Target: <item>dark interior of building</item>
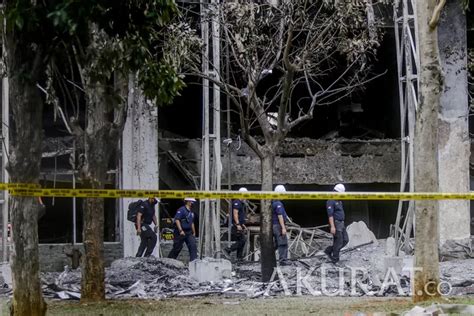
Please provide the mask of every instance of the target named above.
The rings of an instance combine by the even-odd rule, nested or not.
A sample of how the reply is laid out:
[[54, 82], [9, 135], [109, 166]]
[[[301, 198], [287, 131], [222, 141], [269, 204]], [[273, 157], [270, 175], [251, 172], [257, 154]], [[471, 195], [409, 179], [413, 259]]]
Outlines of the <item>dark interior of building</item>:
[[[40, 186], [51, 188], [72, 188], [75, 180], [75, 188], [81, 188], [79, 169], [75, 173], [76, 178], [73, 182], [73, 158], [78, 159], [79, 151], [74, 152], [74, 138], [67, 130], [62, 119], [58, 114], [55, 117], [52, 105], [46, 105], [43, 112], [44, 129], [45, 139], [43, 143], [43, 158], [41, 162]], [[45, 212], [38, 222], [39, 239], [41, 243], [73, 243], [73, 198], [50, 198], [46, 197], [42, 200], [46, 207]], [[118, 214], [117, 201], [113, 199], [104, 199], [104, 241], [115, 241], [119, 240], [118, 231]], [[77, 197], [76, 202], [76, 242], [82, 242], [83, 215], [82, 217], [83, 199]], [[114, 173], [116, 162], [116, 157], [114, 154], [109, 164], [111, 172], [105, 188], [115, 188], [115, 178]]]
[[[315, 108], [314, 119], [294, 129], [288, 136], [293, 137], [326, 138], [328, 134], [335, 132], [338, 137], [367, 139], [380, 138], [400, 138], [400, 128], [395, 43], [393, 29], [387, 28], [387, 32], [384, 37], [373, 64], [371, 72], [373, 76], [384, 74], [380, 77], [371, 81], [361, 90], [349, 97], [345, 98], [334, 104]], [[188, 85], [182, 93], [171, 106], [160, 107], [159, 126], [164, 136], [169, 135], [178, 135], [185, 138], [200, 138], [202, 134], [201, 86], [196, 83], [196, 78], [188, 78]], [[239, 133], [238, 119], [233, 108], [231, 108], [231, 130], [234, 135]], [[227, 122], [224, 110], [222, 122], [222, 132], [225, 135]], [[227, 100], [224, 96], [221, 101], [223, 109], [227, 109]]]
[[[45, 212], [38, 222], [39, 236], [40, 243], [73, 243], [73, 198], [52, 198], [46, 197], [42, 199], [46, 207]], [[104, 241], [109, 242], [119, 241], [119, 236], [118, 217], [117, 206], [118, 200], [108, 198], [104, 200]], [[82, 213], [84, 200], [81, 198], [76, 198], [76, 242], [81, 243], [82, 241], [83, 217]], [[72, 182], [56, 182], [48, 181], [40, 184], [46, 187], [67, 188], [72, 188]], [[115, 188], [112, 186], [108, 185], [107, 188]], [[80, 188], [79, 184], [77, 187]]]
[[[395, 38], [393, 28], [385, 28], [386, 32], [372, 67], [372, 75], [385, 74], [367, 84], [364, 89], [330, 106], [320, 106], [315, 109], [314, 119], [298, 126], [288, 136], [328, 140], [336, 138], [361, 139], [365, 140], [385, 138], [396, 139], [400, 138], [400, 124], [395, 47]], [[172, 105], [160, 108], [159, 123], [161, 137], [202, 138], [202, 124], [201, 86], [197, 84], [198, 78], [187, 78], [188, 85]], [[72, 242], [72, 199], [64, 198], [45, 198], [46, 211], [39, 223], [40, 242], [45, 243]], [[378, 238], [388, 237], [390, 226], [395, 220], [398, 202], [394, 201], [379, 202], [371, 201], [345, 201], [348, 222], [363, 220]], [[297, 223], [308, 226], [326, 225], [325, 201], [286, 201], [285, 203], [290, 217]], [[66, 188], [72, 187], [72, 175], [68, 175], [68, 179], [60, 179], [58, 170], [71, 170], [68, 154], [42, 160], [42, 167], [44, 177], [42, 184], [49, 187]], [[104, 236], [106, 241], [119, 240], [116, 232], [117, 222], [116, 201], [112, 199], [105, 199], [105, 229]], [[54, 113], [51, 107], [45, 107], [45, 136], [55, 138], [68, 136], [63, 124]], [[348, 191], [399, 191], [399, 184], [365, 183], [367, 184], [347, 184]], [[222, 132], [225, 136], [228, 123], [231, 127], [232, 138], [239, 134], [239, 127], [236, 114], [232, 111], [230, 123], [227, 119], [226, 111], [222, 111]], [[173, 216], [182, 202], [177, 200], [163, 200], [161, 206], [161, 217]], [[332, 187], [313, 185], [302, 185], [295, 187], [288, 186], [287, 190], [302, 191], [329, 191]], [[77, 241], [82, 242], [82, 200], [77, 198]], [[468, 47], [474, 48], [473, 27], [470, 23], [468, 34]], [[471, 136], [473, 132], [473, 116], [469, 116]], [[222, 107], [227, 108], [227, 99], [222, 97]], [[258, 190], [258, 187], [247, 186], [249, 190]], [[471, 217], [474, 217], [474, 208], [471, 207]], [[114, 187], [114, 179], [107, 186]], [[116, 162], [115, 157], [110, 167]], [[474, 221], [472, 227], [474, 233]]]
[[[400, 116], [399, 111], [394, 29], [388, 28], [378, 52], [372, 70], [373, 74], [385, 74], [369, 83], [362, 91], [358, 91], [353, 97], [346, 98], [335, 104], [316, 108], [314, 119], [296, 128], [289, 136], [329, 140], [339, 137], [353, 139], [400, 138]], [[200, 104], [201, 96], [201, 86], [190, 83], [187, 88], [172, 106], [160, 108], [159, 124], [162, 135], [166, 137], [201, 138], [202, 109]], [[377, 237], [383, 238], [388, 236], [390, 227], [395, 221], [398, 202], [352, 201], [344, 202], [349, 222], [363, 220], [373, 230]], [[307, 226], [316, 226], [326, 224], [325, 201], [285, 201], [289, 215], [297, 223]], [[355, 191], [399, 191], [399, 184], [373, 184], [350, 184], [348, 190]], [[314, 185], [287, 187], [289, 191], [331, 191], [332, 187]], [[165, 206], [169, 214], [173, 217], [181, 202], [174, 200], [164, 200]], [[239, 133], [238, 117], [233, 113], [231, 117], [231, 129], [234, 136]], [[227, 121], [224, 113], [222, 131], [225, 135]], [[248, 186], [248, 190], [259, 190], [259, 187]], [[226, 106], [224, 97], [222, 106]]]

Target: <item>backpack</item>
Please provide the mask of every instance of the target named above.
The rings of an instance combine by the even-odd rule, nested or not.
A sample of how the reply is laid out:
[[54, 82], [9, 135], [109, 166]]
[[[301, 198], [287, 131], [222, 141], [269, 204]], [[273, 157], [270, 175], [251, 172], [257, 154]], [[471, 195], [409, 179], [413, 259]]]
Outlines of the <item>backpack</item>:
[[136, 222], [137, 212], [139, 208], [143, 203], [142, 199], [137, 201], [129, 203], [128, 208], [127, 216], [127, 220], [134, 223]]

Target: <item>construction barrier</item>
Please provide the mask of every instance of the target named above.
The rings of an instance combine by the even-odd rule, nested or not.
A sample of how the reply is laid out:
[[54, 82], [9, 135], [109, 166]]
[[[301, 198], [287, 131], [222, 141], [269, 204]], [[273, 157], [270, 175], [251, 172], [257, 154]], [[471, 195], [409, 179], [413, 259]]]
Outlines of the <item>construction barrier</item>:
[[326, 200], [330, 199], [343, 200], [474, 200], [474, 192], [459, 193], [405, 192], [348, 192], [344, 193], [334, 192], [316, 192], [312, 191], [288, 192], [281, 193], [277, 192], [259, 191], [240, 192], [236, 191], [194, 191], [172, 190], [132, 190], [110, 189], [65, 189], [43, 188], [35, 184], [14, 184], [0, 183], [0, 190], [8, 190], [11, 196], [50, 197], [68, 197], [91, 198], [139, 198], [154, 197], [164, 199], [182, 199], [186, 197], [192, 197], [198, 199], [229, 199], [268, 200]]

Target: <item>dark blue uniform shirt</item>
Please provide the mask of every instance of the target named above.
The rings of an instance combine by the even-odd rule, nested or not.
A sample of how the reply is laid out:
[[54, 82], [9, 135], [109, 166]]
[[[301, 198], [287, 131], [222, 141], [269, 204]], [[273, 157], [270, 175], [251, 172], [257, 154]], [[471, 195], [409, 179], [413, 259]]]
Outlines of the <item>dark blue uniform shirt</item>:
[[343, 221], [345, 220], [345, 215], [343, 207], [342, 201], [328, 200], [326, 205], [328, 217], [329, 217], [333, 216], [334, 220]]
[[[187, 232], [191, 232], [192, 230], [192, 226], [194, 219], [194, 213], [186, 208], [187, 207], [183, 206], [178, 209], [176, 214], [174, 218], [174, 222], [179, 219], [183, 231]], [[175, 229], [176, 233], [178, 231], [177, 226]]]
[[278, 225], [279, 223], [278, 219], [278, 215], [282, 215], [283, 216], [283, 220], [286, 222], [288, 217], [283, 204], [281, 201], [275, 200], [276, 201], [272, 201], [272, 224], [274, 225]]
[[149, 200], [145, 200], [138, 208], [137, 212], [141, 213], [142, 215], [142, 223], [148, 225], [150, 225], [153, 221], [153, 217], [155, 214], [155, 206], [157, 202], [155, 198], [151, 204]]
[[238, 211], [238, 218], [240, 226], [245, 224], [245, 207], [244, 202], [243, 204], [241, 200], [234, 200], [232, 203], [232, 221], [234, 221], [233, 212], [234, 214], [234, 209], [237, 209]]

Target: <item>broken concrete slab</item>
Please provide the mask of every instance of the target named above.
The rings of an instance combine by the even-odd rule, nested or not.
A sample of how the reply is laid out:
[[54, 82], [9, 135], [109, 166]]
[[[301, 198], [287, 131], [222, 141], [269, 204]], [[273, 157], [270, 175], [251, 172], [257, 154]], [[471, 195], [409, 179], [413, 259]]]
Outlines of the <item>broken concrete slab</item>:
[[349, 242], [345, 248], [350, 248], [355, 246], [372, 242], [377, 246], [378, 242], [373, 232], [368, 229], [367, 225], [362, 221], [358, 222], [354, 222], [347, 226], [347, 232], [349, 236]]
[[66, 291], [66, 294], [70, 296], [73, 299], [80, 300], [81, 296], [81, 294], [77, 292]]
[[66, 300], [70, 298], [69, 295], [67, 295], [65, 291], [61, 291], [56, 293], [57, 297], [63, 300]]
[[111, 269], [123, 269], [136, 268], [136, 266], [144, 262], [151, 264], [166, 265], [164, 266], [174, 267], [179, 269], [181, 268], [185, 268], [185, 265], [181, 261], [169, 258], [164, 258], [148, 257], [144, 258], [132, 257], [128, 257], [116, 260], [111, 263]]
[[404, 315], [409, 316], [415, 316], [426, 315], [425, 310], [426, 312], [426, 309], [422, 307], [418, 306], [415, 306], [409, 311], [405, 313], [404, 314]]
[[474, 258], [473, 248], [471, 244], [471, 239], [465, 239], [463, 240], [457, 240], [459, 241], [449, 240], [447, 241], [440, 247], [439, 252], [442, 261], [449, 260], [454, 258], [463, 259]]
[[170, 258], [158, 258], [159, 262], [161, 262], [166, 265], [170, 267], [175, 267], [173, 268], [181, 269], [185, 268], [185, 264], [182, 261]]
[[386, 274], [389, 269], [393, 269], [399, 276], [401, 274], [403, 267], [403, 259], [402, 257], [390, 256], [384, 256], [384, 270]]
[[405, 276], [410, 277], [411, 271], [413, 271], [414, 263], [414, 257], [412, 256], [405, 256], [403, 258], [402, 275]]
[[385, 251], [385, 255], [391, 257], [395, 257], [396, 255], [396, 242], [395, 238], [391, 237], [388, 237], [386, 240]]
[[424, 307], [416, 306], [409, 311], [402, 314], [408, 316], [414, 316], [445, 315], [449, 315], [453, 314], [460, 315], [474, 315], [474, 305], [452, 304], [434, 304], [428, 307]]
[[226, 278], [232, 278], [232, 263], [228, 260], [222, 259], [204, 258], [195, 260], [189, 263], [189, 271], [191, 278], [199, 282], [217, 282], [222, 280]]
[[3, 283], [7, 285], [8, 285], [8, 287], [12, 288], [12, 274], [11, 267], [9, 263], [4, 263], [0, 264], [0, 275], [3, 280]]
[[69, 291], [58, 291], [60, 292], [56, 292], [56, 297], [57, 297], [62, 300], [69, 300], [71, 299], [80, 300], [81, 295], [80, 294], [80, 293], [73, 292]]

